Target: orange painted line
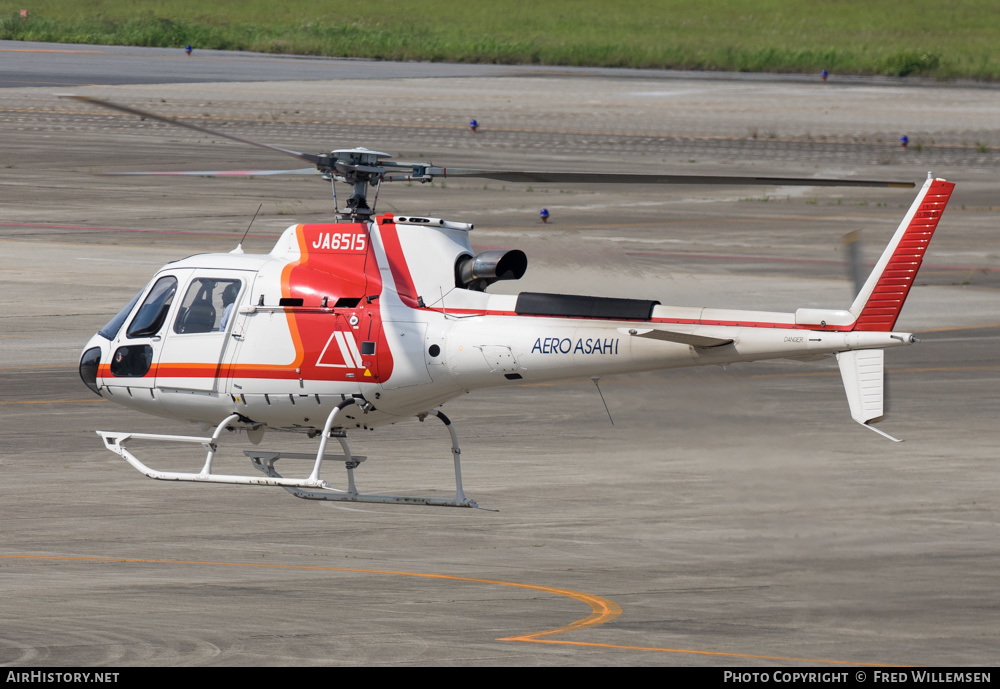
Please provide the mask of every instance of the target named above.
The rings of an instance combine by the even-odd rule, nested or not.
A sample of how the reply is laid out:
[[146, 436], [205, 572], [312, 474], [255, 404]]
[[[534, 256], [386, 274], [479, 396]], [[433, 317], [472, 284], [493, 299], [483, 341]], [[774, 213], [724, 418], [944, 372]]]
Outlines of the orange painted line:
[[583, 602], [591, 607], [592, 612], [589, 616], [555, 629], [538, 632], [520, 637], [515, 637], [509, 640], [532, 640], [536, 637], [576, 630], [605, 623], [619, 616], [623, 610], [616, 603], [602, 597], [572, 590], [522, 583], [439, 574], [384, 570], [297, 565], [215, 562], [176, 560], [164, 560], [121, 558], [105, 558], [61, 556], [21, 555], [0, 554], [0, 558], [94, 562], [114, 562], [148, 564], [174, 564], [299, 570], [394, 575], [433, 579], [497, 585], [537, 591], [570, 598]]
[[543, 592], [578, 600], [590, 606], [592, 613], [588, 616], [558, 628], [522, 635], [497, 639], [497, 641], [513, 641], [623, 650], [630, 650], [723, 657], [771, 660], [789, 662], [819, 663], [845, 665], [895, 667], [887, 664], [835, 660], [747, 654], [704, 650], [635, 646], [545, 639], [540, 637], [576, 631], [609, 622], [622, 614], [622, 609], [615, 602], [597, 595], [566, 589], [514, 582], [439, 574], [386, 570], [297, 565], [145, 559], [0, 554], [0, 558], [11, 559], [150, 564], [170, 564], [237, 567], [395, 575], [420, 578], [496, 585]]

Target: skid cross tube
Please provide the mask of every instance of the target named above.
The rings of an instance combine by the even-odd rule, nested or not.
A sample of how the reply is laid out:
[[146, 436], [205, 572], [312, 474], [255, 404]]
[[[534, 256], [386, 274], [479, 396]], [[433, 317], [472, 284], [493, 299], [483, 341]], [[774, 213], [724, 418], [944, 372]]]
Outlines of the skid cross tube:
[[[327, 488], [327, 484], [316, 476], [305, 479], [277, 478], [267, 478], [255, 476], [212, 474], [212, 466], [221, 433], [231, 424], [239, 420], [239, 415], [232, 414], [219, 423], [210, 437], [185, 436], [156, 434], [97, 431], [108, 449], [123, 457], [127, 462], [144, 475], [155, 480], [164, 480], [249, 485], [281, 486], [283, 487], [296, 486], [315, 488]], [[200, 473], [186, 472], [165, 472], [152, 469], [142, 462], [126, 448], [125, 444], [132, 440], [149, 440], [201, 444], [207, 451], [205, 462]]]
[[[130, 465], [149, 478], [160, 480], [281, 487], [300, 498], [315, 500], [394, 504], [404, 504], [461, 507], [479, 507], [475, 501], [467, 498], [462, 487], [460, 459], [461, 452], [454, 426], [446, 415], [435, 409], [421, 415], [421, 420], [430, 414], [441, 420], [449, 431], [454, 465], [456, 493], [453, 498], [370, 494], [358, 493], [353, 472], [367, 457], [352, 455], [345, 433], [334, 429], [336, 420], [341, 411], [354, 404], [362, 406], [368, 403], [362, 399], [351, 398], [343, 401], [334, 408], [327, 417], [317, 453], [309, 454], [251, 450], [243, 451], [254, 467], [265, 476], [213, 474], [213, 463], [223, 431], [240, 422], [240, 416], [236, 414], [229, 415], [216, 426], [210, 437], [98, 431], [108, 449], [123, 457]], [[151, 468], [136, 457], [125, 445], [132, 440], [146, 440], [200, 444], [206, 449], [206, 457], [200, 472], [159, 471]], [[347, 491], [332, 488], [320, 475], [323, 461], [343, 460], [348, 474]], [[312, 470], [307, 478], [291, 478], [283, 476], [274, 468], [278, 459], [313, 460]], [[336, 438], [344, 452], [340, 455], [327, 455], [326, 450], [331, 437]]]
[[[325, 454], [334, 420], [341, 410], [352, 404], [362, 404], [357, 399], [343, 401], [333, 410], [327, 420], [315, 461], [313, 473], [317, 477], [322, 461], [344, 459], [348, 477], [348, 487], [346, 491], [337, 490], [325, 485], [322, 490], [308, 490], [301, 486], [282, 485], [288, 492], [302, 499], [365, 503], [422, 505], [479, 508], [478, 503], [466, 497], [462, 485], [460, 461], [461, 451], [453, 425], [446, 415], [437, 410], [432, 410], [428, 413], [435, 416], [445, 424], [451, 437], [455, 471], [456, 493], [453, 498], [390, 495], [358, 493], [354, 478], [354, 470], [366, 457], [352, 455], [345, 434], [334, 435], [343, 449], [344, 455], [329, 456]], [[312, 455], [297, 453], [288, 453], [268, 451], [248, 450], [243, 452], [249, 457], [253, 466], [271, 479], [282, 480], [282, 476], [274, 466], [279, 459], [312, 459]]]

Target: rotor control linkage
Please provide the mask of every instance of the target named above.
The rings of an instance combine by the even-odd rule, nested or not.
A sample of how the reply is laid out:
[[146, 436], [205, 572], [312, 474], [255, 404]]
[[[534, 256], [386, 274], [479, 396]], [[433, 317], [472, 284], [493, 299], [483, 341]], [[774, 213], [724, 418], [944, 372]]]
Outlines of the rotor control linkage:
[[[456, 433], [450, 419], [438, 410], [431, 410], [422, 416], [421, 421], [428, 414], [436, 416], [445, 424], [451, 437], [455, 472], [456, 492], [453, 498], [372, 494], [358, 493], [354, 478], [354, 470], [365, 458], [352, 455], [345, 434], [333, 432], [334, 420], [343, 409], [353, 404], [360, 404], [364, 401], [352, 398], [340, 403], [331, 413], [327, 419], [315, 460], [313, 474], [318, 478], [319, 467], [325, 459], [344, 459], [348, 477], [348, 488], [343, 491], [324, 486], [322, 490], [307, 490], [300, 486], [282, 485], [288, 492], [302, 499], [344, 502], [421, 505], [478, 508], [479, 504], [465, 496], [462, 486], [460, 459], [461, 452]], [[269, 451], [247, 450], [246, 454], [255, 468], [273, 480], [283, 480], [274, 465], [280, 459], [312, 459], [312, 455]], [[336, 438], [343, 450], [344, 455], [330, 456], [325, 455], [328, 441], [331, 436]]]

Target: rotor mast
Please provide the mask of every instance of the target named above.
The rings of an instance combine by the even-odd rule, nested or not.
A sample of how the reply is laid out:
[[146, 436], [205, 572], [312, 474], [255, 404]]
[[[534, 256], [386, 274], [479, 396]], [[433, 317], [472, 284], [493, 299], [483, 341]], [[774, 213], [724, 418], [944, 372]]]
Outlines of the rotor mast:
[[324, 177], [333, 181], [343, 181], [352, 186], [353, 192], [347, 201], [345, 210], [337, 209], [338, 217], [342, 220], [356, 222], [367, 220], [374, 212], [367, 202], [368, 187], [378, 187], [385, 177], [386, 165], [381, 160], [392, 157], [388, 154], [361, 147], [358, 148], [334, 150], [327, 156], [320, 156], [316, 166]]

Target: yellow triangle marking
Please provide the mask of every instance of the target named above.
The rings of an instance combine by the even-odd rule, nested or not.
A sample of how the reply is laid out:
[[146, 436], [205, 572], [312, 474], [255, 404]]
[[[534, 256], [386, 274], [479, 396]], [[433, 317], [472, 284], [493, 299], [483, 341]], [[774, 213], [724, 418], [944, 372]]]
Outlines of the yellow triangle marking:
[[372, 375], [370, 372], [370, 370], [366, 369], [364, 375], [366, 377], [371, 377]]

